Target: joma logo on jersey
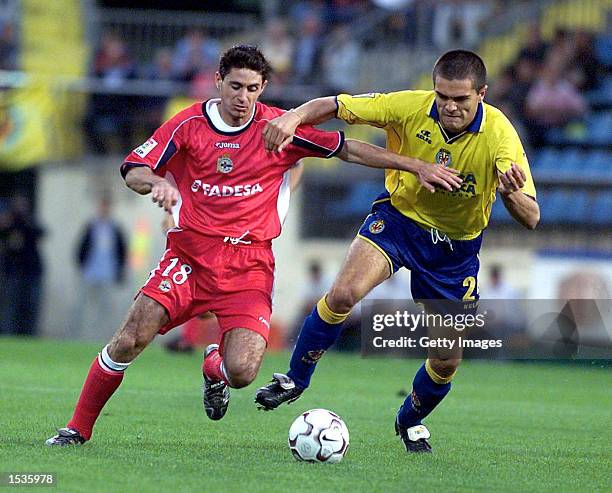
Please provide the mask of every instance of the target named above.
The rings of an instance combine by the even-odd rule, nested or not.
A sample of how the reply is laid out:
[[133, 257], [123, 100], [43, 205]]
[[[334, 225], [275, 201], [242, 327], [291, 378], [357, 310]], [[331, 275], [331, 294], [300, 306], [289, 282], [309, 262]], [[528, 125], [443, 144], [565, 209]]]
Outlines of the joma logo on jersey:
[[230, 158], [229, 155], [226, 154], [217, 159], [217, 171], [225, 174], [230, 173], [233, 169], [233, 162]]
[[201, 180], [194, 180], [191, 187], [192, 192], [197, 192], [201, 190], [206, 196], [210, 197], [245, 196], [250, 196], [264, 191], [259, 183], [254, 184], [236, 185], [232, 186], [224, 185], [223, 186], [217, 185], [213, 185], [201, 182]]
[[446, 149], [442, 148], [438, 151], [438, 152], [435, 157], [436, 162], [446, 167], [447, 167], [451, 165], [452, 159], [450, 151]]
[[225, 142], [216, 142], [215, 145], [216, 148], [221, 149], [229, 148], [230, 149], [237, 149], [241, 148], [239, 143]]
[[431, 132], [426, 130], [420, 130], [416, 135], [417, 138], [422, 140], [429, 144], [432, 144], [431, 136]]

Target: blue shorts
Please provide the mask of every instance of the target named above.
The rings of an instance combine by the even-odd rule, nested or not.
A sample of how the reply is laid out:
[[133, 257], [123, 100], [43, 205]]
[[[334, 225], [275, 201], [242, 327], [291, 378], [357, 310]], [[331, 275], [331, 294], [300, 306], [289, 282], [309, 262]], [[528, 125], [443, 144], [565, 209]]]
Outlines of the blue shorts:
[[383, 194], [374, 203], [371, 214], [368, 215], [359, 231], [358, 236], [366, 240], [383, 253], [389, 262], [393, 274], [403, 266], [411, 271], [411, 292], [414, 300], [447, 300], [467, 302], [472, 301], [476, 302], [479, 298], [478, 277], [480, 263], [478, 255], [482, 241], [482, 234], [472, 240], [451, 240], [442, 232], [432, 229], [428, 231], [409, 218], [405, 216], [392, 206], [388, 194]]

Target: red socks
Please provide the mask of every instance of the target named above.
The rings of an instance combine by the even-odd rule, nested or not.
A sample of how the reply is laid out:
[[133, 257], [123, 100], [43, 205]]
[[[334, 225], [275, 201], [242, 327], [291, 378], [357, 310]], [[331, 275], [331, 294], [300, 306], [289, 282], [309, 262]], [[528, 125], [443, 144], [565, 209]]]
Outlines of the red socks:
[[84, 384], [72, 418], [67, 425], [68, 428], [76, 429], [88, 441], [91, 437], [94, 424], [104, 406], [122, 382], [124, 372], [110, 369], [102, 361], [99, 355], [93, 362], [90, 369]]
[[212, 351], [205, 357], [202, 369], [205, 376], [210, 380], [214, 382], [224, 381], [226, 384], [228, 381], [223, 368], [223, 358], [216, 349]]

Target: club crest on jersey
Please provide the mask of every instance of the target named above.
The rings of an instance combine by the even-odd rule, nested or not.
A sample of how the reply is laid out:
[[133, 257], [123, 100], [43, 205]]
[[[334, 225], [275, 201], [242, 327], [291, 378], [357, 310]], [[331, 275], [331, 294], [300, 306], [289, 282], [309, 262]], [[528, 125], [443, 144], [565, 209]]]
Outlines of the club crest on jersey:
[[446, 167], [450, 166], [450, 165], [452, 161], [451, 153], [447, 149], [441, 148], [438, 152], [435, 157], [436, 162]]
[[169, 292], [172, 287], [172, 284], [170, 280], [169, 279], [165, 279], [158, 285], [159, 290], [165, 293]]
[[373, 234], [378, 234], [382, 232], [383, 231], [385, 227], [384, 220], [376, 220], [369, 225], [369, 231]]
[[217, 171], [225, 174], [230, 173], [233, 169], [233, 162], [230, 158], [229, 155], [226, 154], [217, 159]]

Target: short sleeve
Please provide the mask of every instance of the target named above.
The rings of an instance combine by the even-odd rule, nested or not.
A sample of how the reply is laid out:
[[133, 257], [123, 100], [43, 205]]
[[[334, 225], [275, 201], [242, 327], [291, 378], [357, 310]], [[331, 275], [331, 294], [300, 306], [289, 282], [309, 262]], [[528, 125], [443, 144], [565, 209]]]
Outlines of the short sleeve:
[[292, 163], [302, 158], [309, 157], [330, 158], [338, 154], [342, 149], [344, 142], [344, 133], [341, 131], [324, 131], [308, 125], [298, 127], [291, 144], [285, 148], [287, 155], [287, 159]]
[[346, 94], [342, 94], [337, 97], [338, 110], [337, 111], [337, 117], [350, 124], [367, 124], [382, 128], [393, 122], [393, 117], [391, 109], [390, 98], [390, 94], [374, 93], [351, 96]]
[[496, 153], [495, 162], [496, 169], [502, 173], [508, 171], [511, 167], [512, 163], [516, 163], [524, 172], [527, 178], [522, 191], [527, 195], [536, 198], [536, 191], [534, 182], [532, 177], [528, 160], [520, 139], [514, 128], [510, 126], [509, 130], [505, 134], [501, 141]]
[[156, 174], [160, 175], [164, 173], [164, 167], [168, 162], [181, 148], [183, 144], [182, 139], [183, 132], [181, 130], [188, 121], [199, 116], [194, 110], [193, 106], [180, 112], [172, 118], [160, 126], [149, 139], [142, 144], [127, 155], [121, 167], [121, 173], [124, 178], [131, 167], [148, 167], [153, 170]]

